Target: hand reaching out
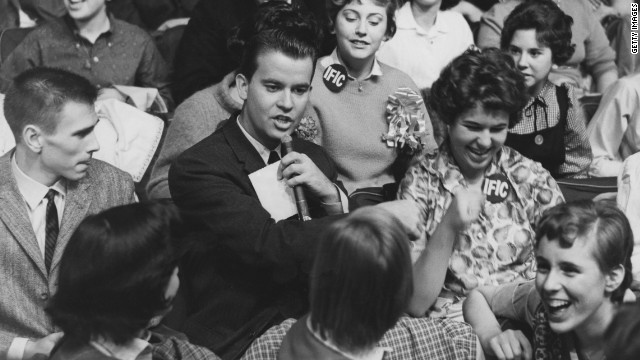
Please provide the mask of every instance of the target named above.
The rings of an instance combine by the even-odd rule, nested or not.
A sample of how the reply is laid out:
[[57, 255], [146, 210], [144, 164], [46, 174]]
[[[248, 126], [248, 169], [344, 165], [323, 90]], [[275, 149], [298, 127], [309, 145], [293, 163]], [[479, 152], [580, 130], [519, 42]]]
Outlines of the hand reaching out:
[[[532, 359], [532, 348], [526, 336], [520, 330], [507, 330], [492, 338], [489, 342], [490, 353], [492, 351], [499, 360], [528, 360]], [[485, 349], [486, 352], [489, 349]]]
[[484, 202], [484, 194], [479, 189], [473, 188], [468, 189], [460, 186], [454, 190], [454, 196], [443, 220], [448, 222], [455, 230], [460, 231], [465, 229], [473, 222], [478, 219]]

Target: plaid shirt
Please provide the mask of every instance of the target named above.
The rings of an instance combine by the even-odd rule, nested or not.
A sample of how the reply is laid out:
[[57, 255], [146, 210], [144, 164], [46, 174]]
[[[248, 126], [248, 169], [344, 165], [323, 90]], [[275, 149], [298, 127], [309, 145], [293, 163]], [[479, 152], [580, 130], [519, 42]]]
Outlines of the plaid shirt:
[[153, 344], [152, 348], [153, 360], [220, 360], [220, 358], [206, 348], [195, 345], [187, 341], [172, 336], [165, 339], [159, 344]]
[[[446, 319], [415, 318], [403, 317], [398, 321], [394, 327], [387, 332], [377, 346], [382, 347], [388, 347], [394, 350], [385, 353], [384, 360], [423, 359], [447, 359], [451, 360], [464, 359], [476, 359], [478, 355], [478, 344], [476, 335], [468, 324]], [[255, 341], [241, 360], [263, 360], [276, 359], [282, 342], [290, 328], [297, 320], [289, 319], [280, 324], [273, 327]]]
[[[593, 157], [586, 130], [586, 123], [573, 87], [563, 84], [568, 90], [568, 98], [567, 121], [565, 137], [565, 144], [566, 154], [564, 163], [560, 164], [559, 173], [565, 176], [570, 176], [576, 178], [585, 178]], [[519, 114], [519, 121], [509, 132], [517, 134], [528, 134], [555, 126], [559, 123], [560, 111], [556, 95], [556, 86], [547, 80], [539, 95], [531, 98], [527, 104]]]

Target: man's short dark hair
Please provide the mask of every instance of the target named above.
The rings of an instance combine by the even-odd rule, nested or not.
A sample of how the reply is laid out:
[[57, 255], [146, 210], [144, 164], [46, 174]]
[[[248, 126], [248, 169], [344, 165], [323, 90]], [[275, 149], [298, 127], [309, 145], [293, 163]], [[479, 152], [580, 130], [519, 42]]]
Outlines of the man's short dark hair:
[[39, 126], [44, 132], [49, 134], [54, 132], [58, 123], [57, 116], [67, 102], [72, 101], [93, 106], [98, 94], [97, 90], [88, 80], [81, 76], [61, 69], [38, 67], [23, 72], [15, 77], [4, 99], [4, 113], [10, 128], [13, 133], [17, 143], [21, 142], [23, 128], [30, 124]]
[[260, 55], [271, 51], [280, 52], [294, 59], [310, 58], [314, 65], [317, 58], [321, 31], [312, 14], [302, 10], [283, 1], [270, 1], [259, 6], [255, 16], [250, 18], [235, 30], [228, 42], [229, 49], [239, 60], [239, 73], [250, 79], [258, 67], [257, 60]]
[[412, 267], [407, 238], [401, 224], [394, 216], [383, 209], [370, 207], [360, 209], [346, 218], [331, 225], [322, 237], [311, 274], [311, 324], [314, 329], [337, 345], [341, 349], [353, 352], [365, 350], [376, 344], [389, 329], [393, 327], [403, 312], [405, 312], [413, 291]]
[[514, 34], [517, 30], [529, 30], [531, 29], [536, 31], [536, 39], [539, 44], [550, 48], [552, 55], [552, 60], [554, 64], [561, 65], [571, 58], [575, 50], [575, 45], [571, 45], [572, 35], [571, 27], [573, 23], [572, 17], [566, 14], [559, 8], [557, 4], [550, 0], [530, 0], [518, 5], [510, 14], [506, 19], [504, 25], [501, 35], [501, 47], [504, 51], [508, 49]]
[[178, 261], [171, 238], [178, 232], [179, 218], [176, 208], [166, 203], [150, 202], [115, 207], [84, 219], [69, 240], [60, 263], [58, 289], [47, 309], [53, 320], [65, 333], [65, 339], [77, 344], [82, 344], [97, 336], [102, 336], [118, 344], [126, 343], [146, 328], [153, 317], [162, 314], [169, 309], [170, 304], [164, 296], [170, 280]]

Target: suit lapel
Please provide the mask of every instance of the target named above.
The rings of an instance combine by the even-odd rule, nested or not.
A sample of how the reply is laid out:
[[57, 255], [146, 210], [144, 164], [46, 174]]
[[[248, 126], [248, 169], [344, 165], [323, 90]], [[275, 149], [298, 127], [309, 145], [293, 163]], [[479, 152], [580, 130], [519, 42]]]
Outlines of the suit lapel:
[[235, 117], [231, 117], [228, 121], [227, 125], [223, 127], [223, 132], [227, 141], [237, 158], [238, 162], [242, 163], [247, 174], [250, 174], [266, 166], [263, 159], [246, 137], [240, 128]]
[[45, 267], [44, 260], [29, 218], [25, 202], [20, 193], [11, 168], [11, 157], [14, 151], [12, 150], [0, 158], [0, 205], [0, 219], [7, 227], [13, 236], [40, 271], [46, 276], [47, 273]]
[[86, 216], [91, 204], [91, 197], [89, 196], [88, 189], [91, 183], [91, 173], [89, 172], [86, 177], [78, 181], [67, 181], [67, 192], [65, 200], [65, 204], [57, 242], [51, 266], [51, 272], [57, 266], [61, 258], [63, 252], [71, 236], [79, 224]]

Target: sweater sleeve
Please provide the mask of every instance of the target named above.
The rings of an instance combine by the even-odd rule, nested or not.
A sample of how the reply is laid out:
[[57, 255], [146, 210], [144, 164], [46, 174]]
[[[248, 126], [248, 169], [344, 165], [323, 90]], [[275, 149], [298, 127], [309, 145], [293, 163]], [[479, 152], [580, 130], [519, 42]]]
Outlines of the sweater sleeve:
[[593, 12], [586, 8], [584, 8], [584, 16], [579, 19], [574, 19], [574, 21], [580, 21], [585, 23], [582, 27], [574, 25], [573, 28], [584, 28], [588, 33], [585, 42], [585, 59], [584, 64], [595, 80], [605, 73], [611, 71], [617, 71], [615, 62], [616, 54], [609, 44], [609, 41], [602, 26]]

